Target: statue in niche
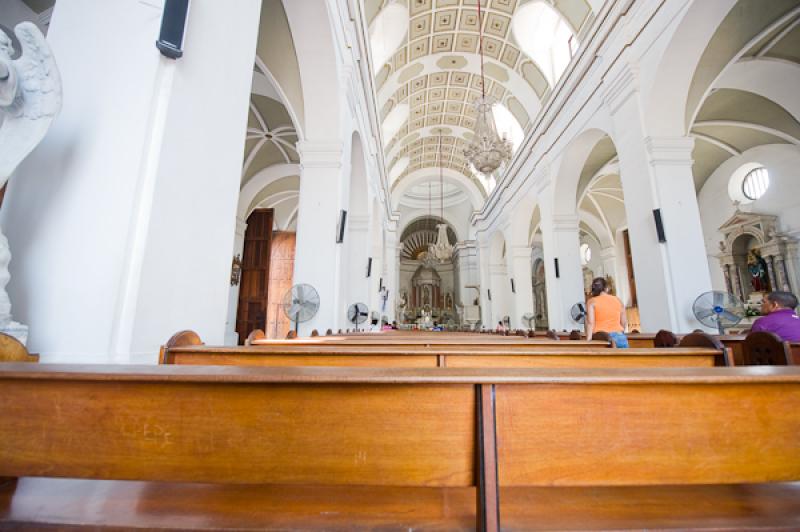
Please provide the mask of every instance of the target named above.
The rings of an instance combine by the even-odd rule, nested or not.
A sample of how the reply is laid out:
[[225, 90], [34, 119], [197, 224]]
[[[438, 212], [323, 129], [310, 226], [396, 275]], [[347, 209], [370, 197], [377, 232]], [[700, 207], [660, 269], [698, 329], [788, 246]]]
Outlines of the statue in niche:
[[758, 249], [754, 248], [748, 252], [747, 261], [747, 267], [751, 277], [751, 284], [755, 292], [765, 292], [770, 291], [767, 266], [766, 262], [761, 255]]
[[448, 291], [445, 296], [445, 308], [450, 310], [453, 306], [453, 301], [452, 294]]
[[422, 296], [422, 305], [425, 306], [430, 306], [431, 304], [431, 291], [430, 286], [426, 285], [424, 287], [423, 285]]
[[[19, 58], [11, 59], [15, 54], [12, 38], [0, 29], [0, 189], [5, 185], [17, 167], [42, 140], [61, 108], [62, 96], [60, 74], [45, 38], [33, 23], [24, 22], [16, 26], [14, 33], [21, 47]], [[24, 344], [27, 340], [27, 327], [12, 320], [10, 300], [5, 288], [10, 279], [8, 268], [11, 257], [7, 239], [0, 230], [0, 330], [15, 337]]]

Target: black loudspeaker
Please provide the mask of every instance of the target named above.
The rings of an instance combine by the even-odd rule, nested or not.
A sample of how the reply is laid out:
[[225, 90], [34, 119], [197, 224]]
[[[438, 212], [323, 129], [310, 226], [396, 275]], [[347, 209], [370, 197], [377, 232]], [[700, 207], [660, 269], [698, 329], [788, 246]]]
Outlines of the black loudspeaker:
[[156, 44], [162, 55], [172, 59], [176, 59], [182, 57], [183, 53], [183, 42], [186, 24], [189, 8], [189, 0], [165, 0], [165, 1], [159, 38]]
[[554, 258], [555, 274], [556, 278], [560, 278], [560, 276], [559, 263], [558, 258]]
[[664, 243], [667, 241], [665, 235], [663, 223], [660, 211], [660, 209], [654, 209], [653, 212], [656, 228], [658, 240], [660, 243]]
[[346, 226], [347, 210], [340, 210], [340, 215], [337, 227], [336, 239], [336, 243], [342, 243], [344, 239], [345, 228]]
[[383, 277], [379, 278], [379, 292], [383, 290], [383, 282], [382, 278]]
[[491, 295], [491, 291], [489, 288], [487, 291], [488, 296], [488, 300], [491, 301], [492, 299]]
[[515, 289], [515, 285], [514, 280], [513, 278], [510, 279], [511, 289], [512, 293], [516, 293]]
[[371, 275], [372, 259], [372, 257], [369, 257], [368, 259], [367, 266], [367, 270], [366, 277], [368, 277], [368, 279]]

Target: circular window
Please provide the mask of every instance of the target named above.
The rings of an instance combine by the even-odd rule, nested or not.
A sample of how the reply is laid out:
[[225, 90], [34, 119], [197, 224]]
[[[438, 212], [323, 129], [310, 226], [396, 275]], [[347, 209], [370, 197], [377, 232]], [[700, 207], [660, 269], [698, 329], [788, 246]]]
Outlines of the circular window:
[[769, 185], [769, 175], [765, 167], [759, 167], [750, 171], [744, 178], [742, 182], [742, 192], [747, 199], [752, 200], [756, 200], [763, 196]]
[[588, 244], [585, 243], [580, 245], [580, 254], [583, 265], [587, 264], [591, 261], [592, 253], [591, 249]]

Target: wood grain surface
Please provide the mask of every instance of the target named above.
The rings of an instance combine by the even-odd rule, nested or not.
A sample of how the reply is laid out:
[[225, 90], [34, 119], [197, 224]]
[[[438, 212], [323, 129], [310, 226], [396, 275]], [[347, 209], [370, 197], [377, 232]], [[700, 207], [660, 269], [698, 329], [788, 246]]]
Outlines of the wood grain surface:
[[592, 485], [613, 485], [751, 483], [800, 479], [800, 409], [793, 407], [800, 399], [800, 384], [740, 384], [735, 381], [713, 384], [655, 383], [647, 386], [633, 385], [588, 386], [584, 385], [498, 385], [497, 391], [498, 445], [500, 482], [502, 486], [539, 485], [587, 486]]

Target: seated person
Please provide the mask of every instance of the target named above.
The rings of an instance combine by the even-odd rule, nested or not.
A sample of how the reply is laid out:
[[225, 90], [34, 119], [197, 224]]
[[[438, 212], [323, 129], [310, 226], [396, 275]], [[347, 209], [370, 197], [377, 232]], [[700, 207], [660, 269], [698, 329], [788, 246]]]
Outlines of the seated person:
[[387, 320], [382, 320], [381, 330], [384, 331], [389, 330], [393, 330], [393, 326], [389, 325]]
[[598, 277], [592, 281], [591, 289], [592, 297], [587, 304], [586, 329], [586, 338], [590, 340], [595, 332], [607, 332], [618, 348], [628, 348], [628, 343], [624, 332], [627, 325], [627, 318], [624, 305], [619, 298], [610, 294], [608, 284], [604, 278]]
[[433, 323], [432, 331], [443, 331], [443, 327], [440, 325], [435, 321]]
[[778, 291], [769, 293], [762, 299], [761, 311], [763, 316], [754, 321], [751, 332], [765, 331], [774, 333], [784, 341], [800, 342], [800, 319], [794, 310], [798, 304], [798, 298], [790, 292]]
[[497, 326], [496, 328], [496, 332], [499, 333], [503, 333], [507, 330], [503, 322], [501, 321], [499, 321]]

